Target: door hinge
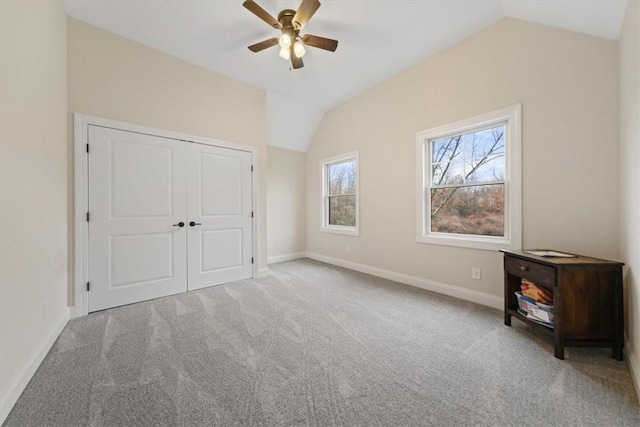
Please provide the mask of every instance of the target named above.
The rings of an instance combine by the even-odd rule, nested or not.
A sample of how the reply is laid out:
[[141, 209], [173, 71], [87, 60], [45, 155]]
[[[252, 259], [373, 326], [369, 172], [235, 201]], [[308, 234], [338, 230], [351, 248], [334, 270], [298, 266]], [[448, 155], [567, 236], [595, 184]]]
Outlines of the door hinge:
[[254, 170], [254, 166], [252, 164], [251, 166], [251, 172], [255, 171]]
[[89, 222], [90, 220], [90, 214], [88, 211], [86, 214], [86, 221]]
[[254, 259], [252, 256], [251, 261], [252, 265], [254, 263]]
[[252, 210], [251, 214], [251, 218], [254, 218], [254, 213]]
[[86, 152], [89, 153], [89, 145], [87, 142], [86, 147]]
[[86, 284], [86, 288], [87, 292], [90, 291], [90, 282], [87, 282]]

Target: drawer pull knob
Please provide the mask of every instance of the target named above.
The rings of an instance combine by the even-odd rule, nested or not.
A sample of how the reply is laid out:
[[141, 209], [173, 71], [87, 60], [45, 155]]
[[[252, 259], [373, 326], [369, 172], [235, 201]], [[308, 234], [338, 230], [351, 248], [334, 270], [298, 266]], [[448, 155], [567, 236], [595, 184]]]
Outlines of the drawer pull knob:
[[528, 267], [524, 266], [520, 266], [520, 272], [521, 270], [523, 272], [528, 271]]

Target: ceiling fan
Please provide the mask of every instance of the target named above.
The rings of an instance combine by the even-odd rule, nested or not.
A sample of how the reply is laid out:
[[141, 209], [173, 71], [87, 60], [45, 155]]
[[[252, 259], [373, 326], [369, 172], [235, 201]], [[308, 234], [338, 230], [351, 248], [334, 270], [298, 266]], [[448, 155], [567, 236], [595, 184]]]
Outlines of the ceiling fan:
[[280, 46], [280, 57], [291, 61], [293, 70], [304, 67], [302, 57], [305, 53], [304, 45], [310, 46], [333, 52], [337, 49], [339, 41], [309, 34], [300, 35], [299, 33], [308, 22], [321, 4], [318, 0], [303, 0], [297, 11], [289, 9], [282, 10], [278, 15], [277, 19], [272, 16], [253, 0], [244, 0], [243, 6], [264, 21], [274, 28], [279, 29], [283, 34], [279, 37], [274, 37], [247, 47], [254, 53], [276, 45]]

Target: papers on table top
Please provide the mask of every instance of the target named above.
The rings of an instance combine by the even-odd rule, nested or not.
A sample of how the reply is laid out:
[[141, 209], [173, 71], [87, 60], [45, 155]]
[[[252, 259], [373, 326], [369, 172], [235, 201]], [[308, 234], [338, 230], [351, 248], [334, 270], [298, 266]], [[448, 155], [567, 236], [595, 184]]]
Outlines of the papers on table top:
[[542, 250], [540, 251], [525, 251], [525, 253], [543, 257], [552, 257], [571, 258], [575, 257], [575, 255], [549, 250]]

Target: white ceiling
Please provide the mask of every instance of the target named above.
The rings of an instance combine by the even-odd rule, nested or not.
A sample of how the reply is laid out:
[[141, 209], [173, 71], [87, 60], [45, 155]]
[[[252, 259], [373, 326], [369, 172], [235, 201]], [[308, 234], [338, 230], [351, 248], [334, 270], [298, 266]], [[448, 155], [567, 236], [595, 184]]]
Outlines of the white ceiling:
[[[68, 15], [182, 59], [268, 91], [268, 144], [305, 151], [324, 112], [441, 50], [458, 42], [506, 16], [617, 40], [626, 7], [627, 0], [321, 0], [322, 5], [301, 33], [309, 33], [339, 40], [338, 50], [333, 53], [309, 47], [304, 58], [305, 68], [290, 71], [288, 62], [280, 58], [276, 47], [253, 54], [246, 46], [279, 35], [277, 31], [244, 8], [240, 0], [62, 0]], [[281, 9], [297, 9], [301, 0], [255, 0], [275, 17]]]

